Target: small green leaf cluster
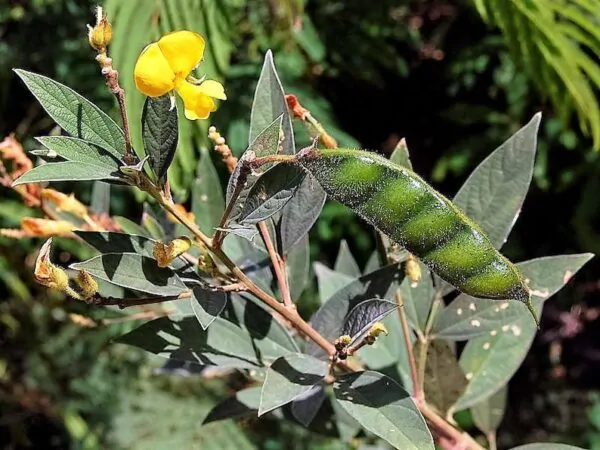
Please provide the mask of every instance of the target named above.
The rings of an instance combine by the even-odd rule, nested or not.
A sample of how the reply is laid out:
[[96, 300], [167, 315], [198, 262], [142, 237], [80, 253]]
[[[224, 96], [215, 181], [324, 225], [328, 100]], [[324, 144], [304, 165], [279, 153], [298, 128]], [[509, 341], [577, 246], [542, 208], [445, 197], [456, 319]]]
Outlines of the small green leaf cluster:
[[[297, 154], [282, 86], [269, 51], [256, 89], [250, 122], [249, 145], [230, 178], [224, 197], [211, 159], [205, 153], [200, 162], [192, 194], [193, 225], [188, 218], [175, 226], [149, 210], [141, 226], [120, 217], [121, 231], [76, 231], [77, 236], [98, 252], [96, 257], [71, 265], [101, 281], [95, 302], [111, 299], [124, 308], [131, 304], [162, 303], [164, 314], [121, 336], [119, 341], [175, 361], [242, 371], [254, 384], [213, 408], [204, 423], [251, 414], [272, 414], [317, 430], [329, 427], [328, 432], [348, 441], [365, 431], [400, 449], [435, 449], [433, 436], [454, 429], [443, 417], [471, 408], [477, 426], [488, 436], [494, 433], [502, 419], [506, 384], [519, 367], [531, 345], [537, 328], [524, 304], [509, 299], [531, 301], [536, 312], [593, 256], [589, 254], [552, 256], [513, 264], [498, 252], [519, 215], [532, 175], [539, 115], [498, 148], [472, 174], [451, 202], [411, 171], [407, 146], [398, 147], [391, 162], [363, 151], [306, 149]], [[39, 138], [44, 149], [34, 152], [48, 162], [23, 175], [16, 183], [91, 180], [133, 185], [149, 193], [170, 213], [176, 212], [162, 195], [168, 187], [167, 172], [176, 151], [180, 125], [167, 97], [146, 100], [142, 118], [144, 160], [124, 161], [125, 138], [122, 129], [96, 106], [67, 87], [40, 75], [18, 70], [21, 78], [56, 122], [71, 136]], [[363, 272], [344, 244], [333, 269], [314, 263], [321, 305], [307, 324], [293, 308], [309, 283], [310, 266], [308, 233], [320, 214], [327, 195], [349, 206], [379, 231], [384, 254], [374, 254]], [[155, 253], [156, 244], [186, 233], [199, 244], [159, 268]], [[403, 265], [409, 250], [422, 261], [420, 281], [405, 278]], [[468, 448], [482, 448], [473, 439], [462, 442]], [[457, 341], [468, 341], [460, 354], [455, 353]], [[280, 295], [286, 306], [269, 302]], [[387, 336], [371, 332], [376, 324]], [[406, 249], [390, 248], [390, 239]]]

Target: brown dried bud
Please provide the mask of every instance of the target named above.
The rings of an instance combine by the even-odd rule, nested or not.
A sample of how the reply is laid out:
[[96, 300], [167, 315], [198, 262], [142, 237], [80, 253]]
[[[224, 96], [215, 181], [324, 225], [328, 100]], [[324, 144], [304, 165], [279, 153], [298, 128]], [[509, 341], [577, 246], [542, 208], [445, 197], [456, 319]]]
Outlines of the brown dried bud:
[[98, 291], [98, 284], [96, 280], [87, 272], [80, 269], [75, 280], [79, 290], [82, 299], [86, 300], [94, 296]]
[[185, 236], [178, 238], [173, 240], [166, 245], [159, 241], [155, 243], [153, 254], [160, 268], [168, 267], [171, 262], [177, 257], [188, 251], [191, 247], [192, 243], [188, 237]]
[[330, 149], [334, 149], [338, 148], [338, 146], [337, 142], [333, 137], [323, 130], [319, 136], [319, 140], [320, 142], [325, 148]]
[[50, 237], [41, 248], [36, 261], [34, 272], [35, 279], [38, 283], [50, 288], [65, 291], [68, 287], [68, 276], [64, 270], [55, 266], [50, 260], [50, 253], [52, 240]]
[[422, 275], [420, 266], [417, 260], [413, 255], [409, 255], [409, 256], [405, 264], [405, 273], [407, 277], [411, 280], [411, 284], [414, 288], [421, 279]]
[[59, 220], [52, 220], [27, 217], [20, 220], [22, 229], [28, 237], [44, 237], [60, 235], [64, 235], [71, 232], [73, 230], [73, 226], [70, 222]]
[[67, 195], [61, 192], [51, 189], [43, 189], [41, 193], [42, 198], [55, 204], [58, 211], [62, 211], [73, 214], [81, 218], [87, 216], [87, 207], [84, 205], [75, 198], [73, 194]]
[[99, 52], [105, 52], [112, 39], [112, 26], [108, 21], [106, 15], [103, 16], [101, 6], [98, 10], [96, 26], [92, 27], [88, 25], [88, 39], [91, 46], [93, 48]]

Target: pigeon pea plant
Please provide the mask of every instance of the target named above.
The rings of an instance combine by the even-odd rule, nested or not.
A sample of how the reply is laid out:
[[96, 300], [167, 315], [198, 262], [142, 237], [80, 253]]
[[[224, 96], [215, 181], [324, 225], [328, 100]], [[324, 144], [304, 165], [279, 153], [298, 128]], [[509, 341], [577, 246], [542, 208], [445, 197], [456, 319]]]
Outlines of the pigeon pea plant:
[[[172, 200], [167, 174], [179, 141], [176, 91], [183, 101], [186, 120], [206, 119], [217, 108], [214, 99], [226, 100], [224, 87], [216, 81], [194, 78], [194, 70], [203, 57], [204, 38], [187, 30], [170, 33], [144, 49], [134, 69], [135, 85], [148, 96], [142, 114], [143, 149], [132, 148], [125, 108], [125, 95], [106, 49], [111, 39], [111, 26], [102, 14], [88, 35], [106, 82], [119, 102], [122, 128], [96, 106], [66, 86], [38, 74], [16, 69], [16, 73], [67, 135], [37, 138], [43, 149], [31, 152], [45, 161], [13, 181], [17, 189], [37, 183], [92, 180], [140, 189], [152, 200], [141, 225], [119, 217], [100, 216], [74, 198], [48, 188], [41, 191], [46, 216], [20, 231], [35, 236], [69, 235], [91, 246], [98, 254], [65, 270], [51, 262], [51, 237], [41, 249], [34, 273], [38, 282], [90, 304], [132, 309], [160, 307], [161, 312], [119, 340], [173, 360], [242, 371], [253, 383], [214, 408], [204, 423], [250, 414], [269, 414], [348, 441], [360, 436], [384, 440], [398, 449], [470, 449], [495, 448], [495, 433], [503, 414], [507, 383], [527, 353], [537, 329], [535, 319], [546, 300], [559, 290], [591, 258], [590, 254], [552, 256], [513, 264], [499, 253], [519, 213], [532, 176], [540, 114], [498, 148], [472, 174], [451, 202], [412, 171], [406, 144], [402, 141], [389, 160], [370, 152], [336, 148], [335, 141], [294, 96], [284, 94], [271, 54], [267, 52], [251, 110], [249, 146], [238, 161], [214, 127], [209, 134], [230, 173], [225, 197], [209, 155], [203, 152], [192, 193], [191, 212]], [[308, 232], [318, 217], [327, 195], [348, 206], [376, 229], [380, 246], [362, 273], [343, 242], [334, 269], [314, 262], [321, 306], [307, 322], [294, 306], [309, 281]], [[452, 413], [470, 408], [475, 422], [485, 436], [476, 439], [455, 426]], [[314, 138], [314, 145], [296, 152], [291, 119], [302, 121]], [[455, 341], [468, 341], [457, 355]], [[568, 448], [545, 443], [543, 448]]]

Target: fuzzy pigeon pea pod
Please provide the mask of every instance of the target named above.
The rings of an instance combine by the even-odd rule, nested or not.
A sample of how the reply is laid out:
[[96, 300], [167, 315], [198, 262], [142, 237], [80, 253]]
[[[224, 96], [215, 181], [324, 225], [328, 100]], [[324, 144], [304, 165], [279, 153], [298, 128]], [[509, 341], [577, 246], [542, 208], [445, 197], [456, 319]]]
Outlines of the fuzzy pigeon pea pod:
[[418, 257], [434, 272], [461, 291], [474, 297], [496, 299], [515, 299], [524, 302], [535, 317], [529, 289], [518, 268], [496, 250], [480, 227], [470, 219], [451, 202], [412, 171], [370, 152], [343, 149], [323, 150], [310, 147], [297, 154], [297, 162], [315, 178], [331, 198], [339, 201], [352, 209], [365, 220]]

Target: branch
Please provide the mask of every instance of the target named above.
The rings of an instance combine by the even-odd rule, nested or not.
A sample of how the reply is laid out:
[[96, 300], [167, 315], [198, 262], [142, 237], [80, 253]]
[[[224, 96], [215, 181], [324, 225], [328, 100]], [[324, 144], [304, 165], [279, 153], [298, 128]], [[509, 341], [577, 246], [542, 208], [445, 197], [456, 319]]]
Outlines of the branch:
[[273, 244], [269, 231], [265, 222], [263, 221], [258, 224], [258, 226], [260, 233], [273, 265], [277, 281], [283, 300], [283, 304], [288, 308], [295, 308], [291, 298], [286, 272], [283, 269], [283, 263]]

